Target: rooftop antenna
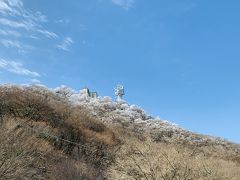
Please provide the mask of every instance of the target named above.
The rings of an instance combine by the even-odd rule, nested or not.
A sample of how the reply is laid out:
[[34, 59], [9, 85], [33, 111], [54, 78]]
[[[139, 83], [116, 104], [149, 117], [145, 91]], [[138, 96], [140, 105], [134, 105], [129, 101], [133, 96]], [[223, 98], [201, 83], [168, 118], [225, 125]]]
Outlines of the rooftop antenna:
[[123, 85], [118, 84], [115, 89], [115, 94], [117, 97], [117, 101], [121, 101], [123, 96], [124, 94], [125, 96], [125, 91]]

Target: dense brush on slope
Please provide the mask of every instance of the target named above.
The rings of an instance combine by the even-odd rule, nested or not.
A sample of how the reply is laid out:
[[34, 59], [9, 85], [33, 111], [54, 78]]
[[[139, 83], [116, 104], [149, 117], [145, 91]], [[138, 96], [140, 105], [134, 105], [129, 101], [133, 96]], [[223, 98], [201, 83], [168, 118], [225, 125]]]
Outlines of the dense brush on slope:
[[[112, 131], [107, 128], [101, 123], [94, 119], [89, 117], [84, 111], [76, 107], [72, 107], [65, 100], [60, 98], [49, 91], [42, 91], [42, 89], [32, 88], [34, 87], [23, 88], [14, 86], [8, 87], [0, 87], [0, 110], [1, 126], [4, 130], [0, 131], [5, 133], [7, 137], [11, 137], [16, 132], [21, 131], [20, 139], [25, 139], [26, 142], [23, 140], [23, 145], [13, 143], [13, 146], [9, 145], [11, 150], [9, 152], [13, 151], [19, 147], [25, 147], [28, 156], [42, 160], [42, 158], [30, 153], [31, 152], [36, 151], [27, 145], [31, 142], [24, 138], [30, 136], [34, 139], [40, 139], [48, 144], [53, 150], [53, 156], [55, 151], [59, 151], [62, 156], [74, 161], [78, 164], [77, 160], [80, 159], [86, 166], [90, 166], [94, 173], [91, 173], [91, 176], [102, 177], [105, 170], [112, 160], [113, 157], [111, 149], [117, 142]], [[2, 156], [6, 155], [7, 162], [5, 162], [5, 157], [0, 163], [4, 165], [4, 166], [0, 166], [0, 178], [5, 179], [8, 177], [10, 172], [4, 168], [5, 164], [6, 163], [10, 164], [6, 168], [14, 166], [15, 160], [20, 158], [22, 161], [26, 161], [22, 168], [28, 169], [33, 177], [39, 172], [42, 167], [35, 167], [35, 159], [32, 163], [24, 156], [18, 157], [18, 152], [16, 152], [16, 159], [12, 159], [9, 154], [5, 154], [9, 151], [4, 151]], [[65, 165], [61, 164], [61, 158], [56, 158], [57, 159], [52, 165], [47, 168], [47, 164], [42, 166], [48, 170], [42, 172], [42, 176], [46, 177], [54, 171], [65, 172], [61, 171]], [[41, 144], [36, 144], [36, 149], [41, 148]], [[83, 170], [76, 167], [76, 171], [80, 172]], [[26, 175], [16, 174], [22, 178]], [[48, 157], [49, 162], [54, 159]], [[67, 161], [74, 167], [74, 163]], [[10, 138], [7, 142], [13, 142]], [[41, 153], [45, 158], [45, 152]], [[55, 170], [58, 166], [61, 170]], [[54, 175], [60, 175], [60, 173], [58, 172]], [[88, 167], [85, 173], [89, 172]], [[52, 167], [55, 163], [57, 167]], [[8, 125], [11, 120], [11, 126]], [[17, 143], [16, 138], [13, 137]], [[77, 172], [71, 172], [77, 174]]]
[[[240, 168], [239, 163], [227, 160], [223, 158], [223, 152], [219, 151], [217, 153], [207, 148], [203, 151], [199, 151], [194, 148], [190, 148], [186, 146], [182, 146], [175, 144], [157, 143], [147, 139], [144, 141], [132, 138], [125, 137], [124, 142], [120, 149], [117, 153], [116, 158], [116, 163], [111, 166], [108, 171], [109, 176], [116, 180], [126, 180], [124, 179], [132, 180], [136, 179], [167, 180], [194, 180], [198, 179], [205, 180], [228, 180], [230, 179], [235, 180], [239, 180], [240, 174]], [[207, 153], [211, 153], [208, 156]]]
[[107, 97], [95, 99], [89, 97], [82, 92], [78, 93], [66, 87], [51, 89], [38, 86], [0, 86], [0, 179], [155, 179], [161, 179], [165, 180], [176, 179], [229, 179], [238, 180], [240, 176], [240, 157], [238, 145], [216, 138], [194, 134], [166, 121], [162, 121], [152, 117], [136, 106], [129, 105], [125, 102], [113, 102]]

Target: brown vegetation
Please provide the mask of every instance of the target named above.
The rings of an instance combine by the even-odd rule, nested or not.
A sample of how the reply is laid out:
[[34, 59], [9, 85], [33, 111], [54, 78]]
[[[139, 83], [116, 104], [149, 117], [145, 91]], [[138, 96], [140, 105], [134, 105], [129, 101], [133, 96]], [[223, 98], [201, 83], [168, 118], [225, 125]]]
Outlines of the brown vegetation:
[[46, 176], [47, 170], [46, 165], [50, 163], [57, 155], [60, 159], [59, 153], [55, 152], [53, 155], [53, 149], [49, 143], [40, 139], [34, 137], [27, 134], [17, 125], [13, 119], [7, 118], [1, 122], [0, 131], [0, 179], [26, 179], [48, 177]]
[[[71, 107], [67, 101], [57, 96], [50, 92], [44, 92], [40, 89], [32, 88], [26, 88], [24, 89], [16, 87], [1, 87], [0, 92], [0, 104], [1, 126], [3, 129], [10, 123], [5, 123], [11, 121], [14, 126], [19, 127], [24, 135], [22, 138], [28, 141], [30, 140], [24, 138], [24, 137], [39, 138], [50, 143], [50, 147], [62, 152], [63, 155], [75, 161], [81, 158], [82, 163], [90, 164], [88, 166], [95, 170], [98, 177], [103, 176], [105, 170], [109, 165], [112, 160], [113, 156], [111, 149], [117, 141], [115, 139], [114, 135], [111, 130], [107, 128], [100, 122], [89, 117], [87, 113], [76, 107]], [[63, 167], [67, 164], [60, 165], [56, 162], [55, 172], [57, 167]], [[7, 136], [15, 133], [13, 129], [12, 132], [7, 133]], [[15, 144], [16, 147], [21, 146], [24, 148], [21, 144]], [[31, 152], [36, 152], [36, 149], [31, 149], [30, 147]], [[28, 153], [29, 157], [35, 157], [35, 156]], [[4, 148], [7, 143], [1, 143]], [[25, 158], [25, 161], [29, 163], [31, 162]], [[9, 131], [3, 130], [1, 131], [5, 133]], [[15, 139], [18, 143], [20, 140]], [[10, 143], [10, 147], [14, 147]], [[21, 163], [14, 162], [19, 165]]]
[[[28, 87], [22, 88], [14, 86], [10, 87], [2, 86], [0, 88], [0, 179], [57, 179], [61, 180], [68, 179], [129, 179], [174, 180], [217, 179], [215, 180], [228, 179], [237, 180], [240, 175], [240, 158], [239, 151], [227, 141], [222, 147], [211, 142], [211, 143], [200, 144], [191, 142], [179, 142], [174, 138], [174, 134], [146, 134], [139, 130], [135, 126], [132, 130], [126, 129], [124, 125], [117, 127], [110, 126], [106, 127], [99, 119], [92, 117], [84, 107], [73, 107], [68, 101], [66, 97], [59, 96], [41, 87]], [[168, 137], [171, 141], [167, 141], [163, 137]]]
[[157, 143], [148, 138], [144, 141], [134, 138], [125, 138], [124, 143], [118, 152], [116, 156], [116, 161], [109, 170], [108, 173], [111, 179], [138, 179], [161, 180], [196, 180], [194, 179], [207, 180], [211, 179], [214, 180], [238, 180], [240, 176], [240, 164], [232, 161], [226, 160], [224, 158], [207, 156], [203, 150], [203, 153], [197, 152], [189, 147], [185, 147], [174, 144]]

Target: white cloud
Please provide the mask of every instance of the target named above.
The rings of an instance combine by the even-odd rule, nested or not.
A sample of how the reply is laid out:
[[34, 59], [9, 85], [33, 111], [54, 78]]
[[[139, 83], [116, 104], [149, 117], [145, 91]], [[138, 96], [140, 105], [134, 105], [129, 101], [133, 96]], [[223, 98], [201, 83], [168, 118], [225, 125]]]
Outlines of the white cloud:
[[53, 39], [57, 38], [58, 37], [55, 33], [43, 28], [44, 23], [48, 22], [47, 16], [43, 14], [39, 11], [35, 12], [33, 12], [25, 8], [23, 3], [22, 0], [0, 0], [0, 14], [4, 14], [4, 18], [0, 18], [0, 24], [14, 29], [15, 30], [22, 29], [26, 31], [28, 32], [26, 33], [31, 33], [39, 35], [43, 35], [48, 38]]
[[67, 51], [71, 50], [69, 49], [73, 43], [73, 41], [70, 37], [66, 37], [63, 41], [63, 42], [57, 45], [57, 48], [61, 50]]
[[41, 34], [48, 38], [53, 39], [59, 38], [57, 37], [59, 36], [55, 33], [42, 28], [39, 25], [32, 21], [25, 21], [23, 20], [19, 22], [20, 21], [16, 21], [10, 20], [6, 18], [0, 18], [0, 24], [16, 29], [15, 31], [20, 28], [23, 29], [32, 33], [36, 33]]
[[135, 0], [111, 0], [113, 4], [117, 5], [125, 9], [126, 10], [130, 9], [131, 8], [132, 8], [135, 3]]
[[79, 30], [84, 31], [88, 30], [88, 29], [87, 25], [83, 24], [79, 24]]
[[0, 41], [0, 42], [4, 47], [9, 48], [16, 48], [20, 50], [28, 50], [33, 49], [33, 47], [29, 45], [26, 45], [18, 41], [14, 40], [15, 41], [7, 39], [3, 39], [1, 40]]
[[10, 12], [12, 9], [8, 6], [9, 5], [4, 2], [5, 1], [0, 0], [0, 12], [6, 12], [6, 11]]
[[32, 80], [31, 78], [31, 83], [35, 84], [39, 84], [43, 83], [39, 80], [34, 78]]
[[16, 21], [10, 20], [6, 18], [0, 18], [0, 24], [13, 28], [22, 28], [29, 31], [29, 30], [33, 28], [33, 24], [29, 22], [23, 21]]
[[0, 35], [6, 36], [10, 36], [19, 37], [21, 36], [21, 33], [18, 32], [13, 30], [0, 30]]
[[30, 17], [36, 21], [44, 22], [48, 22], [47, 16], [43, 14], [39, 11], [37, 11], [34, 16], [32, 16]]
[[38, 73], [25, 68], [24, 66], [23, 68], [23, 64], [20, 63], [15, 61], [11, 61], [0, 58], [0, 68], [4, 69], [5, 70], [16, 74], [35, 77], [40, 77], [40, 74]]
[[21, 8], [23, 7], [23, 4], [21, 0], [1, 0], [6, 2], [11, 6]]
[[[48, 20], [47, 16], [39, 11], [34, 12], [25, 7], [22, 0], [0, 0], [0, 45], [1, 45], [7, 48], [17, 48], [19, 53], [24, 53], [28, 50], [37, 49], [32, 46], [24, 44], [27, 42], [37, 41], [42, 40], [42, 37], [44, 37], [51, 40], [55, 40], [59, 38], [58, 34], [49, 30], [46, 23]], [[73, 41], [70, 37], [66, 37], [63, 41], [59, 43], [53, 42], [58, 49], [66, 51], [70, 51], [70, 47], [73, 45]], [[70, 19], [64, 18], [54, 22], [57, 23], [63, 23], [67, 24], [70, 23]], [[79, 28], [82, 30], [87, 30], [86, 25], [80, 24]], [[26, 40], [30, 39], [30, 41]]]
[[65, 24], [69, 24], [70, 23], [70, 19], [66, 18], [61, 19], [57, 20], [56, 19], [55, 23]]
[[41, 29], [39, 29], [36, 31], [44, 35], [49, 38], [54, 39], [58, 38], [58, 35], [56, 33]]
[[14, 16], [12, 17], [19, 16], [34, 20], [35, 21], [47, 22], [47, 17], [40, 12], [38, 11], [34, 13], [26, 9], [23, 4], [22, 0], [0, 0], [0, 13], [7, 15]]

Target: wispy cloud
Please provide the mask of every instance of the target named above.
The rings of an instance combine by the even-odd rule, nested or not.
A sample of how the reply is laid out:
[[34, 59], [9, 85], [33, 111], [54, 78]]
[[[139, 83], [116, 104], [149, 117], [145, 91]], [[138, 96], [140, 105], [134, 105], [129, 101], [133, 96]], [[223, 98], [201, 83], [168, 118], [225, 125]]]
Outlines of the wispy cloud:
[[41, 29], [39, 29], [36, 31], [44, 35], [49, 38], [54, 39], [58, 38], [58, 35], [56, 33]]
[[35, 84], [39, 84], [43, 83], [39, 80], [34, 78], [32, 80], [31, 78], [31, 83]]
[[0, 11], [3, 12], [9, 12], [13, 10], [7, 5], [9, 4], [7, 4], [3, 1], [1, 0], [0, 3]]
[[33, 47], [29, 45], [26, 45], [20, 42], [15, 40], [3, 39], [1, 40], [0, 41], [0, 42], [4, 47], [9, 48], [16, 48], [20, 50], [28, 50], [33, 49]]
[[135, 0], [111, 0], [113, 4], [117, 5], [121, 7], [126, 10], [128, 10], [134, 6], [135, 2]]
[[34, 28], [33, 25], [33, 23], [25, 21], [21, 20], [23, 21], [16, 21], [5, 18], [0, 18], [0, 24], [13, 28], [22, 28], [28, 31], [29, 31]]
[[0, 30], [0, 35], [6, 36], [10, 36], [19, 37], [21, 36], [21, 33], [17, 32], [19, 31], [9, 30]]
[[66, 18], [61, 19], [57, 20], [56, 19], [55, 23], [64, 24], [69, 24], [70, 23], [70, 19]]
[[72, 46], [73, 42], [72, 38], [68, 37], [66, 37], [63, 41], [63, 42], [57, 45], [57, 48], [61, 50], [68, 51], [69, 51], [71, 46]]
[[47, 29], [43, 27], [44, 23], [48, 22], [47, 16], [43, 14], [39, 11], [35, 12], [33, 12], [25, 8], [23, 3], [22, 0], [0, 0], [0, 16], [1, 14], [5, 17], [0, 18], [0, 24], [1, 24], [8, 27], [9, 28], [13, 28], [16, 32], [19, 28], [24, 30], [28, 32], [26, 33], [31, 33], [36, 35], [42, 35], [50, 39], [58, 37], [56, 33], [52, 32]]
[[0, 58], [0, 68], [1, 68], [5, 70], [16, 74], [35, 77], [40, 77], [40, 74], [38, 73], [25, 68], [22, 63], [17, 62], [15, 61], [11, 61]]
[[87, 25], [83, 24], [79, 24], [79, 30], [84, 31], [88, 30], [88, 29]]
[[23, 3], [22, 0], [0, 0], [0, 13], [6, 15], [8, 15], [14, 17], [19, 16], [23, 18], [31, 19], [31, 20], [43, 22], [47, 22], [47, 17], [39, 11], [35, 12], [34, 13], [25, 8]]
[[[34, 12], [25, 7], [22, 0], [0, 0], [0, 28], [1, 26], [0, 33], [0, 47], [3, 46], [6, 48], [12, 49], [19, 54], [23, 54], [31, 52], [32, 50], [41, 48], [36, 41], [41, 41], [45, 40], [52, 41], [58, 39], [59, 37], [55, 32], [51, 31], [48, 27], [48, 17], [39, 11]], [[53, 48], [57, 42], [52, 42], [52, 46]], [[34, 47], [38, 46], [38, 48]], [[17, 51], [14, 50], [17, 49]]]

